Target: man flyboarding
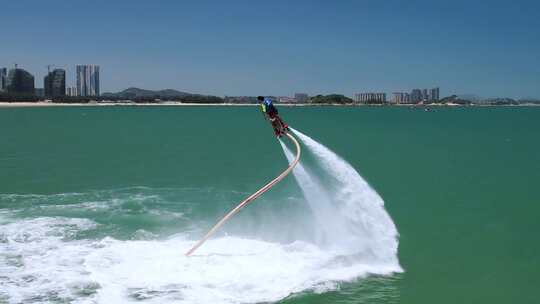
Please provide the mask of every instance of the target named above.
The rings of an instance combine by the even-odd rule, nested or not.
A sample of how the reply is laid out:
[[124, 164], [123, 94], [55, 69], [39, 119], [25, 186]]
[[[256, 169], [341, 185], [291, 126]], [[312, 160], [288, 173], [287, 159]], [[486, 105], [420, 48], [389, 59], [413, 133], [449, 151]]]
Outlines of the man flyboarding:
[[300, 159], [301, 151], [300, 145], [293, 135], [289, 134], [289, 129], [288, 127], [279, 116], [277, 110], [270, 99], [262, 96], [258, 96], [257, 99], [260, 103], [264, 117], [271, 122], [273, 128], [275, 133], [278, 138], [286, 134], [295, 145], [297, 150], [295, 159], [290, 164], [288, 168], [275, 178], [264, 186], [252, 194], [230, 211], [214, 225], [202, 239], [193, 246], [190, 250], [186, 252], [186, 256], [189, 256], [203, 244], [207, 240], [228, 220], [243, 208], [267, 191], [289, 174], [298, 163]]
[[278, 111], [269, 97], [258, 96], [257, 99], [260, 103], [263, 114], [265, 118], [271, 122], [274, 132], [277, 137], [280, 137], [286, 133], [289, 129], [288, 125], [282, 120], [278, 114]]

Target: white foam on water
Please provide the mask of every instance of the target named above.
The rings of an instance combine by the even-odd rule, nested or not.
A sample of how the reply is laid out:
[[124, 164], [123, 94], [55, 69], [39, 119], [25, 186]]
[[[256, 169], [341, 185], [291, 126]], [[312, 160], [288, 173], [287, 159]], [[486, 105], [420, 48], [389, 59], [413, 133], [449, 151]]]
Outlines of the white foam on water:
[[370, 273], [387, 274], [397, 270], [387, 265], [353, 263], [342, 259], [337, 252], [322, 249], [316, 245], [298, 241], [287, 245], [233, 237], [226, 237], [209, 240], [194, 256], [187, 257], [183, 254], [195, 243], [182, 235], [176, 235], [166, 240], [117, 240], [109, 237], [99, 240], [77, 240], [73, 238], [75, 232], [93, 229], [98, 224], [84, 219], [54, 218], [37, 218], [26, 220], [19, 220], [0, 225], [0, 302], [15, 303], [44, 303], [57, 302], [86, 303], [256, 303], [277, 301], [297, 292], [305, 291], [322, 292], [338, 288], [337, 282], [351, 280]]
[[26, 220], [12, 220], [4, 218], [0, 222], [0, 275], [0, 302], [5, 301], [9, 303], [44, 303], [77, 297], [79, 292], [89, 292], [96, 287], [84, 277], [83, 257], [91, 251], [91, 247], [85, 246], [86, 242], [74, 240], [75, 235], [79, 232], [97, 227], [95, 222], [85, 219], [77, 219], [45, 217]]
[[104, 247], [87, 258], [86, 265], [91, 271], [93, 280], [100, 282], [99, 301], [105, 303], [114, 303], [132, 299], [145, 300], [151, 303], [173, 302], [182, 303], [254, 303], [276, 301], [284, 298], [293, 293], [311, 289], [326, 290], [336, 288], [336, 284], [328, 284], [329, 281], [338, 281], [349, 280], [370, 272], [388, 273], [393, 270], [379, 268], [374, 265], [347, 264], [336, 262], [334, 253], [325, 251], [309, 243], [297, 242], [287, 245], [231, 237], [227, 237], [211, 240], [192, 257], [186, 257], [181, 254], [190, 248], [193, 242], [184, 240], [180, 237], [161, 242], [150, 241], [126, 242], [111, 240], [103, 240]]
[[[278, 301], [292, 294], [305, 291], [319, 293], [339, 288], [339, 282], [352, 280], [372, 274], [387, 275], [402, 271], [397, 260], [397, 229], [384, 209], [384, 202], [351, 166], [325, 147], [306, 136], [295, 131], [304, 144], [317, 158], [332, 182], [314, 175], [302, 164], [293, 171], [300, 183], [313, 212], [318, 236], [316, 243], [297, 241], [286, 244], [234, 237], [222, 237], [209, 240], [190, 258], [183, 254], [196, 243], [186, 234], [179, 234], [160, 241], [156, 235], [143, 230], [135, 231], [135, 240], [119, 240], [109, 237], [98, 239], [81, 239], [79, 234], [98, 227], [97, 223], [87, 219], [62, 217], [10, 218], [10, 212], [0, 210], [0, 303], [45, 303], [58, 302], [81, 303], [257, 303]], [[80, 209], [88, 211], [99, 210], [108, 206], [99, 197], [89, 201], [85, 199], [78, 202]]]
[[28, 214], [29, 212], [44, 216], [49, 215], [65, 214], [78, 216], [87, 216], [93, 213], [104, 213], [113, 214], [119, 216], [130, 216], [141, 214], [152, 216], [161, 220], [177, 220], [185, 217], [185, 213], [161, 208], [156, 208], [162, 206], [171, 207], [170, 203], [164, 199], [159, 194], [151, 193], [141, 193], [135, 192], [144, 190], [157, 191], [165, 191], [168, 189], [153, 189], [141, 187], [134, 187], [109, 190], [96, 190], [83, 193], [79, 193], [75, 192], [43, 195], [44, 194], [0, 194], [0, 205], [5, 204], [10, 212], [17, 211]]

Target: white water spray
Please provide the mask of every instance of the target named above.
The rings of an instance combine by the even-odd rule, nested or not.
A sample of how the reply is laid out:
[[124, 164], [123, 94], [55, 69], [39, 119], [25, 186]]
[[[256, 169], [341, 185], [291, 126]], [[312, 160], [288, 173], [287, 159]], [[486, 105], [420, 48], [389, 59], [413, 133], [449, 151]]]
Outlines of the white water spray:
[[[309, 205], [315, 219], [315, 228], [316, 243], [319, 245], [336, 249], [337, 241], [342, 239], [339, 237], [347, 236], [346, 228], [343, 222], [333, 208], [331, 198], [319, 181], [314, 175], [308, 173], [302, 163], [299, 163], [293, 171], [293, 174], [300, 185], [305, 198]], [[292, 151], [280, 140], [281, 145], [289, 162], [292, 162], [294, 155]]]
[[[397, 258], [397, 230], [386, 212], [382, 200], [350, 165], [325, 147], [295, 130], [309, 152], [313, 153], [324, 171], [314, 176], [308, 163], [297, 166], [294, 173], [312, 210], [317, 238], [315, 242], [298, 240], [287, 244], [232, 236], [212, 238], [196, 255], [189, 258], [181, 254], [193, 246], [190, 231], [182, 232], [166, 238], [150, 236], [140, 240], [138, 231], [133, 234], [133, 238], [122, 240], [109, 236], [101, 238], [84, 238], [84, 234], [93, 235], [95, 229], [107, 232], [109, 228], [83, 216], [94, 217], [95, 213], [116, 214], [126, 213], [122, 206], [141, 199], [140, 189], [123, 194], [84, 193], [52, 195], [0, 195], [0, 205], [18, 200], [40, 209], [37, 217], [27, 218], [17, 216], [19, 211], [0, 208], [0, 303], [39, 303], [62, 302], [91, 303], [223, 303], [227, 304], [276, 302], [292, 294], [304, 292], [323, 292], [340, 288], [340, 282], [357, 280], [370, 274], [387, 275], [401, 271]], [[150, 199], [145, 206], [145, 213], [181, 217], [185, 216], [154, 205], [152, 201], [166, 199], [168, 191], [147, 188], [144, 193]], [[45, 210], [56, 210], [50, 218], [40, 214]], [[176, 195], [182, 196], [184, 190], [175, 190]], [[292, 155], [284, 145], [286, 155]]]
[[[384, 208], [384, 201], [368, 184], [352, 166], [326, 147], [300, 132], [293, 129], [293, 131], [308, 149], [316, 158], [319, 166], [324, 170], [320, 177], [310, 174], [301, 163], [293, 172], [312, 210], [325, 242], [321, 245], [331, 245], [332, 250], [338, 248], [345, 255], [352, 255], [364, 262], [391, 265], [400, 269], [397, 258], [398, 240], [398, 233], [396, 227]], [[293, 153], [282, 143], [285, 154], [289, 160]]]

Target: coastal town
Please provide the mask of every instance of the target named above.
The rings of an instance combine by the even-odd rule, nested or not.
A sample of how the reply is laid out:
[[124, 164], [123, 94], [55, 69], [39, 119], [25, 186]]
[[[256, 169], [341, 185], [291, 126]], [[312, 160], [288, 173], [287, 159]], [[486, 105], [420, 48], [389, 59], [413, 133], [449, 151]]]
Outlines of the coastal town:
[[[100, 65], [77, 65], [75, 69], [74, 86], [66, 86], [66, 69], [47, 67], [47, 73], [43, 80], [43, 87], [37, 87], [35, 77], [28, 71], [15, 64], [12, 69], [0, 68], [0, 105], [71, 105], [100, 104], [104, 105], [117, 104], [128, 105], [132, 104], [179, 105], [187, 104], [242, 105], [257, 104], [256, 96], [216, 96], [183, 92], [171, 89], [154, 91], [136, 88], [131, 88], [115, 93], [100, 93]], [[286, 105], [400, 105], [414, 105], [418, 106], [431, 105], [465, 106], [478, 105], [482, 106], [489, 105], [527, 105], [540, 105], [540, 99], [528, 98], [517, 99], [509, 98], [484, 98], [474, 95], [461, 95], [453, 94], [441, 98], [439, 86], [432, 88], [415, 88], [408, 92], [401, 91], [390, 94], [383, 92], [358, 92], [349, 97], [341, 94], [315, 95], [311, 96], [305, 93], [296, 93], [292, 96], [269, 96], [275, 103]]]

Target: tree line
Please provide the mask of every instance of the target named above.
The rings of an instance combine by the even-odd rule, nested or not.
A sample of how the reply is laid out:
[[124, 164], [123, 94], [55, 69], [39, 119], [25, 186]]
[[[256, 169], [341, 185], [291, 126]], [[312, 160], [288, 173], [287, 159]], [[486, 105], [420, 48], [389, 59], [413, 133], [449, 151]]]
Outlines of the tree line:
[[169, 101], [187, 103], [199, 103], [204, 104], [223, 103], [226, 101], [222, 98], [217, 96], [197, 95], [191, 95], [172, 97], [151, 96], [127, 98], [116, 96], [90, 96], [86, 97], [80, 96], [70, 96], [48, 97], [29, 95], [0, 94], [0, 102], [37, 102], [49, 100], [54, 103], [79, 103], [102, 102], [116, 102], [120, 103], [123, 102], [146, 103], [159, 103], [165, 101]]

